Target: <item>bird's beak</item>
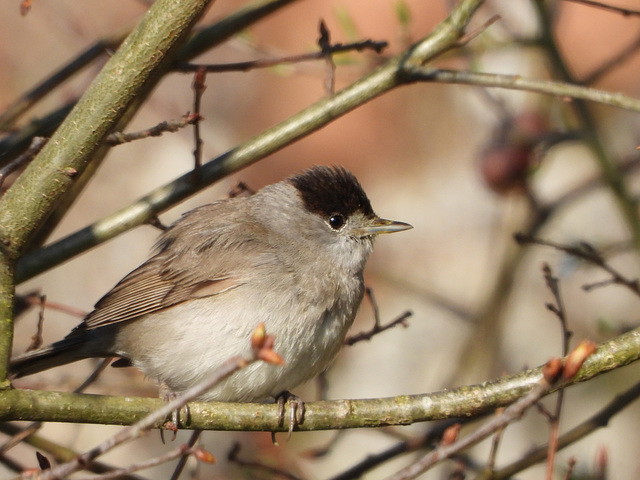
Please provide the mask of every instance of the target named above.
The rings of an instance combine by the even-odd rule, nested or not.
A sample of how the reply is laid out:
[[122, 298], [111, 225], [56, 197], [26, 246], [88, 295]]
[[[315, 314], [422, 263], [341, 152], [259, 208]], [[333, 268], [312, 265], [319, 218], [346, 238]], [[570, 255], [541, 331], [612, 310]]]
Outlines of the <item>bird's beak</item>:
[[398, 232], [413, 228], [412, 225], [402, 222], [383, 219], [377, 217], [368, 224], [368, 225], [358, 228], [357, 232], [361, 237]]

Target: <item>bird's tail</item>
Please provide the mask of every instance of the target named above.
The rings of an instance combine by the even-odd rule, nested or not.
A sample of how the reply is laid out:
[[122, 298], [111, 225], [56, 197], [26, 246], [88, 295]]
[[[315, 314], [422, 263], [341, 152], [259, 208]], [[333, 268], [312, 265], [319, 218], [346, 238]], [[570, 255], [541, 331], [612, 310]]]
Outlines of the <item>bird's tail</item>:
[[80, 347], [83, 341], [82, 335], [75, 335], [63, 339], [45, 347], [35, 350], [27, 352], [12, 359], [10, 365], [9, 378], [13, 379], [37, 373], [44, 370], [63, 365], [85, 358], [80, 352]]

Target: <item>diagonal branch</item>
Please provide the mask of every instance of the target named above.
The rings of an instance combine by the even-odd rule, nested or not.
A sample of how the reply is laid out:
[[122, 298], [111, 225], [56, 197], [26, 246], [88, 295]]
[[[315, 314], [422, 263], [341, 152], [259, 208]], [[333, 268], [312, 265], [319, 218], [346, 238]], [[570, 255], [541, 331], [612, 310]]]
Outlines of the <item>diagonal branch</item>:
[[332, 121], [377, 97], [412, 80], [401, 75], [405, 65], [420, 65], [426, 63], [454, 46], [459, 38], [464, 34], [465, 27], [484, 0], [464, 0], [429, 36], [413, 45], [405, 52], [393, 58], [373, 72], [332, 96], [323, 99], [275, 126], [248, 140], [222, 155], [209, 161], [200, 169], [198, 182], [194, 182], [190, 172], [171, 182], [152, 191], [132, 204], [98, 222], [22, 259], [18, 268], [17, 281], [21, 282], [69, 259], [81, 252], [85, 251], [134, 227], [146, 223], [158, 214], [233, 172], [240, 170], [325, 126]]

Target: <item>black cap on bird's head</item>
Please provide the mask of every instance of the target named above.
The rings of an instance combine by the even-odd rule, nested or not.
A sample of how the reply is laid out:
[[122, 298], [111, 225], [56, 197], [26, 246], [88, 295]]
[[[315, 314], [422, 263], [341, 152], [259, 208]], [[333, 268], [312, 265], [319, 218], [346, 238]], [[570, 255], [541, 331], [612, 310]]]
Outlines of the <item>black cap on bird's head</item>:
[[376, 217], [369, 200], [355, 176], [344, 168], [338, 167], [316, 166], [290, 178], [290, 182], [296, 187], [308, 211], [323, 216], [339, 213], [348, 216], [358, 211], [367, 217]]
[[360, 184], [354, 175], [342, 167], [316, 166], [290, 178], [289, 182], [296, 188], [307, 210], [320, 216], [326, 218], [338, 215], [346, 219], [357, 213], [368, 220], [365, 224], [353, 232], [362, 237], [405, 230], [413, 227], [405, 223], [387, 220], [379, 218], [374, 212], [367, 196]]

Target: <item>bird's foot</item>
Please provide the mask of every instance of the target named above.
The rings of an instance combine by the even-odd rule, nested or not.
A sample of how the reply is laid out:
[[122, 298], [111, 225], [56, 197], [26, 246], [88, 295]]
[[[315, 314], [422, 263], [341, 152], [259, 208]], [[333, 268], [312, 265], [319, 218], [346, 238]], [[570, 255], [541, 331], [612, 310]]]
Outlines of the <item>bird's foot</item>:
[[[305, 407], [304, 403], [301, 398], [287, 391], [282, 391], [276, 398], [276, 402], [278, 406], [278, 426], [284, 426], [285, 410], [285, 405], [289, 403], [289, 425], [287, 439], [289, 439], [294, 429], [304, 421]], [[274, 444], [277, 444], [275, 437], [275, 432], [272, 432], [272, 440]]]
[[[175, 440], [177, 433], [181, 425], [189, 424], [190, 413], [188, 404], [186, 404], [179, 409], [173, 410], [165, 422], [160, 430], [161, 439], [163, 443], [165, 442], [164, 437], [164, 431], [167, 430], [174, 432], [171, 441]], [[166, 384], [162, 383], [159, 388], [159, 394], [161, 399], [166, 403], [170, 402], [176, 398], [177, 394], [170, 389]], [[181, 417], [181, 413], [184, 421], [180, 421]]]

